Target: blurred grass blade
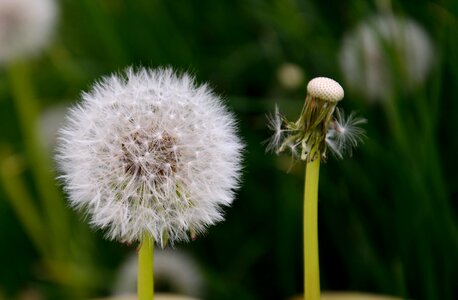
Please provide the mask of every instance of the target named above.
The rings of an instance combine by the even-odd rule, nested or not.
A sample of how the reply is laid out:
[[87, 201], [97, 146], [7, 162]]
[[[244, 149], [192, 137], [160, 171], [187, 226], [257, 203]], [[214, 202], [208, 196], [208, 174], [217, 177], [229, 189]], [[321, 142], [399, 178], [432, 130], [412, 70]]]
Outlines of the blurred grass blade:
[[0, 178], [10, 204], [29, 237], [43, 256], [49, 255], [47, 237], [43, 223], [38, 209], [35, 204], [20, 176], [22, 172], [22, 165], [20, 159], [16, 156], [12, 155], [6, 156], [2, 155], [0, 158]]
[[44, 154], [38, 139], [36, 130], [38, 107], [30, 79], [28, 67], [26, 64], [19, 62], [10, 66], [8, 70], [8, 74], [19, 120], [23, 135], [24, 145], [33, 174], [36, 182], [40, 198], [43, 202], [43, 207], [45, 210], [45, 215], [49, 223], [49, 229], [52, 236], [53, 250], [58, 257], [63, 257], [65, 253], [63, 240], [64, 242], [68, 237], [68, 214], [63, 201], [56, 187], [53, 174], [50, 167], [49, 158]]

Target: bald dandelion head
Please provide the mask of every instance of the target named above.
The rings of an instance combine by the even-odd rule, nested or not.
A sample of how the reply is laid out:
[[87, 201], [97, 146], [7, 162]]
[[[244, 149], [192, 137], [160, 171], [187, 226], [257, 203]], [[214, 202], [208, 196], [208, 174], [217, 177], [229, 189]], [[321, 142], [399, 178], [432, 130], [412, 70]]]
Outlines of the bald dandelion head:
[[345, 153], [351, 154], [351, 150], [361, 141], [365, 131], [357, 126], [366, 122], [365, 119], [357, 118], [353, 113], [346, 119], [343, 112], [336, 108], [337, 103], [344, 98], [344, 91], [340, 84], [330, 78], [322, 77], [311, 79], [307, 86], [307, 94], [301, 114], [298, 120], [294, 122], [290, 121], [280, 113], [276, 105], [275, 114], [268, 116], [268, 126], [274, 133], [267, 146], [267, 150], [273, 150], [278, 154], [282, 152], [288, 152], [294, 157], [309, 162], [319, 158], [324, 159], [326, 157], [328, 147], [336, 157], [342, 158]]

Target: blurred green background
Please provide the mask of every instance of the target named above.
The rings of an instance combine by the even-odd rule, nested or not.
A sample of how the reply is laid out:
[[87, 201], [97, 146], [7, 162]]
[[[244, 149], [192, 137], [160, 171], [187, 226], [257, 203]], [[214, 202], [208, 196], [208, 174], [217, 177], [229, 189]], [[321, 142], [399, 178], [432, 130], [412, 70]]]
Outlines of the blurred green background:
[[[368, 119], [366, 140], [349, 159], [341, 160], [330, 159], [322, 165], [319, 196], [319, 229], [322, 290], [354, 290], [393, 295], [413, 299], [458, 299], [458, 231], [457, 227], [458, 167], [458, 117], [458, 1], [392, 1], [391, 10], [394, 15], [414, 20], [427, 32], [433, 45], [431, 69], [420, 84], [406, 90], [405, 56], [398, 57], [387, 40], [380, 43], [388, 60], [384, 66], [394, 84], [379, 101], [371, 101], [364, 93], [346, 86], [346, 71], [339, 66], [339, 53], [345, 36], [374, 15], [387, 14], [390, 8], [387, 1], [235, 0], [231, 1], [61, 0], [59, 24], [51, 44], [41, 55], [22, 63], [18, 72], [28, 75], [30, 87], [18, 92], [9, 65], [0, 68], [0, 161], [1, 165], [0, 206], [0, 299], [73, 299], [104, 296], [110, 293], [118, 268], [126, 257], [135, 252], [135, 246], [105, 241], [102, 232], [95, 232], [88, 227], [86, 218], [66, 207], [65, 197], [54, 180], [52, 156], [52, 129], [62, 116], [46, 111], [76, 103], [80, 94], [98, 78], [131, 65], [152, 67], [169, 65], [194, 74], [199, 82], [209, 81], [216, 92], [222, 95], [239, 120], [241, 134], [247, 146], [244, 163], [243, 185], [232, 207], [226, 210], [226, 221], [209, 229], [207, 235], [189, 244], [175, 246], [194, 257], [204, 276], [204, 299], [286, 299], [302, 292], [302, 213], [303, 163], [291, 164], [290, 158], [266, 153], [263, 142], [269, 137], [265, 115], [273, 111], [276, 102], [291, 120], [298, 116], [305, 97], [307, 81], [316, 76], [328, 76], [342, 83], [347, 94], [341, 105], [347, 112], [354, 110]], [[18, 101], [20, 97], [34, 99], [30, 103]], [[384, 86], [383, 78], [374, 84]]]

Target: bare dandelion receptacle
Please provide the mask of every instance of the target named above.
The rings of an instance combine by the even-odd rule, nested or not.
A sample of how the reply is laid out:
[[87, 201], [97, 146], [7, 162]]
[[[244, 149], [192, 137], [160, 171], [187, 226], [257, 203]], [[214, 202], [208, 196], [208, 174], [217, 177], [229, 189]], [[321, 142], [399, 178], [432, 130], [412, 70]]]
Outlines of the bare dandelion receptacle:
[[[307, 95], [299, 119], [294, 122], [287, 120], [279, 111], [277, 106], [274, 114], [269, 116], [268, 123], [269, 128], [275, 132], [268, 145], [268, 150], [274, 150], [277, 154], [283, 152], [290, 152], [293, 156], [305, 161], [310, 162], [318, 158], [326, 158], [327, 147], [330, 147], [332, 152], [341, 157], [344, 150], [356, 145], [360, 138], [356, 135], [361, 135], [365, 132], [361, 129], [356, 130], [351, 128], [364, 122], [364, 119], [356, 118], [352, 113], [350, 122], [346, 121], [343, 113], [336, 113], [336, 104], [344, 98], [344, 91], [340, 84], [332, 79], [324, 77], [319, 77], [311, 80], [307, 86]], [[348, 131], [353, 134], [350, 139], [346, 139]], [[336, 138], [340, 142], [334, 142]], [[346, 128], [341, 124], [345, 124]]]

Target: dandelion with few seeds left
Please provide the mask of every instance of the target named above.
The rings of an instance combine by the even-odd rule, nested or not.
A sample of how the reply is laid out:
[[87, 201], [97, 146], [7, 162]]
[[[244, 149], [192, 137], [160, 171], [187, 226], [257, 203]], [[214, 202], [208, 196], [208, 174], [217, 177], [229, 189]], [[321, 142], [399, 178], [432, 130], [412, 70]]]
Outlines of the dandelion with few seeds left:
[[274, 133], [267, 146], [267, 150], [273, 150], [278, 154], [282, 152], [288, 152], [296, 159], [306, 161], [306, 170], [304, 196], [304, 222], [303, 226], [304, 240], [304, 299], [309, 300], [320, 300], [319, 268], [318, 259], [317, 199], [318, 195], [318, 182], [320, 161], [326, 158], [328, 149], [337, 157], [342, 158], [346, 153], [351, 154], [352, 149], [361, 142], [365, 131], [358, 126], [367, 121], [357, 117], [352, 113], [346, 118], [343, 112], [336, 108], [337, 103], [343, 98], [344, 94], [343, 88], [335, 81], [329, 78], [319, 77], [310, 81], [307, 86], [307, 95], [302, 111], [298, 120], [294, 122], [290, 121], [280, 113], [277, 105], [274, 114], [268, 117], [268, 126]]
[[310, 162], [318, 158], [323, 159], [327, 158], [327, 149], [338, 158], [343, 158], [345, 154], [351, 154], [353, 149], [361, 142], [364, 136], [364, 130], [358, 126], [367, 122], [366, 119], [358, 117], [353, 112], [347, 117], [342, 109], [336, 108], [336, 103], [343, 98], [344, 92], [340, 85], [332, 79], [320, 77], [310, 81], [307, 87], [308, 93], [306, 100], [299, 119], [294, 122], [288, 120], [285, 116], [281, 114], [277, 105], [275, 107], [275, 112], [267, 117], [268, 124], [268, 128], [274, 132], [269, 141], [266, 148], [267, 151], [273, 151], [277, 154], [284, 152], [289, 152], [294, 158], [298, 158], [303, 161]]
[[180, 241], [186, 241], [205, 231], [207, 227], [223, 219], [222, 207], [232, 204], [235, 190], [238, 186], [241, 167], [241, 153], [243, 146], [236, 132], [236, 123], [233, 116], [224, 106], [221, 100], [205, 85], [197, 86], [193, 78], [186, 74], [179, 75], [169, 68], [153, 70], [149, 69], [127, 70], [124, 74], [107, 77], [96, 84], [91, 91], [83, 94], [81, 103], [71, 110], [66, 125], [61, 131], [57, 158], [71, 206], [86, 212], [93, 226], [105, 230], [108, 238], [124, 242], [140, 242], [139, 263], [139, 299], [152, 299], [152, 289], [148, 287], [152, 269], [152, 255], [153, 243], [164, 246]]

